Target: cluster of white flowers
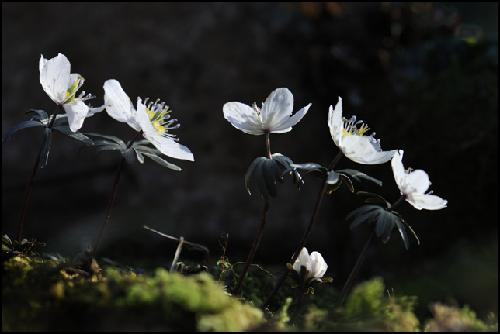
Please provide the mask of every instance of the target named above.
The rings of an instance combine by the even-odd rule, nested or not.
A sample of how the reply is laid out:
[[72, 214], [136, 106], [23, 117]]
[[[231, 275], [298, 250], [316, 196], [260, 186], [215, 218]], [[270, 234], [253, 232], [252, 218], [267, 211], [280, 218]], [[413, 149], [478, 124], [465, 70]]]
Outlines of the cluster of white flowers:
[[[380, 140], [375, 138], [375, 133], [368, 134], [369, 127], [362, 121], [357, 119], [355, 115], [346, 120], [342, 113], [342, 98], [340, 98], [335, 107], [329, 106], [328, 124], [333, 141], [345, 156], [356, 163], [369, 165], [382, 164], [392, 159], [391, 164], [396, 182], [402, 194], [409, 203], [418, 209], [438, 210], [446, 207], [447, 202], [436, 195], [425, 194], [430, 184], [428, 176], [423, 170], [405, 171], [401, 162], [402, 150], [393, 150], [385, 151], [381, 149]], [[255, 103], [252, 107], [239, 102], [228, 102], [223, 106], [224, 117], [236, 128], [246, 133], [254, 135], [261, 135], [267, 133], [287, 133], [304, 117], [311, 105], [310, 103], [292, 116], [293, 106], [293, 96], [287, 88], [278, 88], [272, 92], [259, 109]]]
[[59, 53], [56, 57], [48, 60], [41, 56], [40, 61], [40, 82], [44, 90], [55, 103], [62, 106], [68, 118], [68, 123], [72, 132], [78, 131], [82, 126], [85, 118], [105, 109], [108, 114], [117, 121], [125, 122], [136, 131], [140, 131], [143, 137], [156, 147], [162, 153], [173, 158], [194, 161], [193, 155], [187, 147], [179, 144], [177, 139], [170, 131], [179, 126], [176, 119], [171, 119], [171, 110], [163, 103], [159, 101], [148, 103], [137, 98], [137, 109], [135, 109], [130, 99], [122, 88], [119, 82], [113, 79], [105, 82], [103, 87], [105, 92], [104, 100], [105, 104], [98, 108], [92, 108], [84, 102], [94, 97], [84, 92], [77, 96], [77, 92], [84, 82], [84, 78], [80, 75], [71, 73], [71, 65], [69, 61], [63, 54]]

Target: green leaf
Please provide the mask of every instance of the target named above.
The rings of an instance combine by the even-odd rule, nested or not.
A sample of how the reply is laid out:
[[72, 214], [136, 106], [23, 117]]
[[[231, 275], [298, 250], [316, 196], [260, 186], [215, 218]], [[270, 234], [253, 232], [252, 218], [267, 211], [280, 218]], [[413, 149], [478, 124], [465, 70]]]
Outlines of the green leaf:
[[134, 150], [136, 154], [137, 159], [142, 165], [144, 162], [144, 156], [142, 155], [140, 150], [139, 150], [135, 147], [133, 147]]
[[398, 230], [403, 241], [404, 245], [407, 251], [409, 248], [409, 241], [404, 225], [401, 221], [397, 220], [396, 223]]
[[79, 132], [72, 132], [68, 126], [66, 125], [60, 125], [56, 126], [53, 126], [53, 129], [67, 136], [83, 143], [87, 145], [92, 146], [94, 145], [94, 142], [87, 136]]
[[41, 154], [39, 164], [39, 168], [44, 168], [47, 164], [51, 146], [52, 138], [52, 131], [50, 128], [46, 127], [44, 133], [44, 137], [42, 145]]
[[121, 145], [125, 147], [127, 146], [124, 141], [117, 137], [113, 136], [103, 135], [95, 133], [86, 133], [86, 136], [88, 136], [93, 139], [96, 144], [98, 144], [101, 142], [106, 143], [110, 141]]
[[364, 173], [354, 169], [344, 169], [340, 170], [337, 170], [338, 173], [342, 173], [347, 175], [351, 178], [359, 182], [361, 182], [363, 179], [374, 183], [380, 186], [382, 186], [382, 181], [379, 180]]
[[352, 220], [350, 227], [351, 230], [355, 228], [362, 223], [368, 223], [374, 221], [377, 217], [379, 213], [379, 210], [384, 208], [377, 205], [364, 205], [354, 210], [346, 216], [346, 220]]
[[382, 196], [375, 193], [368, 192], [364, 191], [358, 191], [357, 190], [356, 195], [368, 197], [369, 198], [365, 199], [365, 203], [382, 204], [387, 208], [391, 207], [390, 206], [390, 203], [383, 197]]
[[167, 168], [177, 171], [181, 171], [183, 169], [178, 166], [174, 164], [170, 163], [165, 160], [154, 154], [147, 153], [143, 152], [142, 154], [143, 154], [151, 159], [160, 165]]
[[254, 190], [255, 181], [255, 177], [254, 173], [258, 165], [259, 166], [266, 158], [264, 157], [259, 157], [255, 159], [254, 159], [248, 168], [246, 173], [245, 176], [245, 188], [246, 188], [249, 195], [252, 195], [252, 191]]
[[36, 127], [44, 126], [40, 121], [34, 120], [29, 120], [18, 123], [14, 126], [8, 130], [6, 134], [2, 140], [2, 142], [6, 142], [13, 134], [21, 130], [29, 128]]

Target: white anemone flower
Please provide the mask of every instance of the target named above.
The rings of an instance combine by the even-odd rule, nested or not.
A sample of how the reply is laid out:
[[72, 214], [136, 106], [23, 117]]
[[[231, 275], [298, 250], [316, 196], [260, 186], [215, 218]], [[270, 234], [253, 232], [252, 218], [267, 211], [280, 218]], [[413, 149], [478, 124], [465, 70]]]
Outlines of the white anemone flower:
[[328, 123], [333, 141], [339, 148], [347, 158], [357, 163], [371, 165], [384, 163], [391, 159], [396, 150], [383, 151], [380, 146], [380, 140], [375, 138], [375, 132], [370, 135], [365, 135], [370, 128], [360, 120], [356, 120], [356, 116], [347, 119], [342, 116], [342, 98], [339, 98], [339, 101], [336, 105], [334, 110], [332, 106], [329, 106]]
[[146, 98], [143, 103], [142, 98], [137, 97], [137, 110], [133, 105], [130, 99], [117, 80], [111, 79], [105, 82], [103, 87], [105, 92], [104, 98], [106, 111], [111, 117], [120, 122], [125, 122], [136, 131], [142, 132], [143, 137], [153, 144], [160, 152], [170, 157], [177, 159], [195, 161], [193, 155], [187, 147], [179, 144], [176, 136], [170, 133], [171, 130], [176, 129], [180, 126], [177, 119], [171, 119], [171, 111], [167, 105], [159, 100], [150, 103]]
[[310, 279], [317, 280], [321, 279], [327, 271], [328, 266], [323, 258], [320, 253], [314, 251], [309, 255], [307, 248], [303, 247], [298, 257], [291, 268], [301, 274], [301, 267], [304, 267], [306, 271], [306, 279]]
[[417, 209], [438, 210], [447, 207], [447, 201], [435, 195], [432, 195], [432, 192], [425, 193], [431, 184], [428, 174], [422, 170], [410, 170], [412, 169], [405, 170], [402, 161], [404, 151], [400, 150], [394, 154], [391, 164], [395, 180], [401, 193], [410, 204]]
[[255, 103], [251, 106], [238, 102], [228, 102], [223, 107], [224, 118], [229, 121], [234, 127], [245, 133], [255, 135], [261, 135], [269, 133], [286, 133], [291, 131], [292, 127], [300, 121], [307, 112], [311, 104], [309, 104], [301, 109], [293, 115], [293, 94], [286, 88], [278, 88], [270, 94], [260, 109]]
[[71, 65], [69, 61], [63, 54], [59, 53], [56, 57], [49, 59], [45, 59], [42, 54], [39, 62], [40, 82], [44, 90], [55, 103], [62, 106], [67, 115], [69, 126], [72, 132], [78, 131], [82, 126], [85, 118], [103, 110], [103, 108], [91, 108], [83, 102], [94, 97], [89, 94], [85, 96], [85, 91], [81, 92], [77, 97], [76, 93], [83, 84], [85, 80], [80, 74], [71, 73]]

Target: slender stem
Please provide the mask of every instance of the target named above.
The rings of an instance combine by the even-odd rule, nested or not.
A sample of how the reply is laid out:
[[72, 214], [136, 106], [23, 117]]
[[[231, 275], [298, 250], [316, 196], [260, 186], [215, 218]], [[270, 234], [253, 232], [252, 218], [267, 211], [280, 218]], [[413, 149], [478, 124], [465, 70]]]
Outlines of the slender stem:
[[250, 264], [252, 263], [261, 240], [267, 219], [267, 213], [269, 209], [269, 202], [266, 198], [264, 206], [261, 217], [261, 222], [258, 228], [258, 230], [249, 253], [243, 270], [240, 276], [236, 287], [233, 294], [239, 294], [241, 289], [242, 283], [248, 271]]
[[268, 132], [266, 132], [266, 152], [269, 159], [272, 159], [272, 155], [270, 145], [270, 133]]
[[340, 297], [339, 306], [342, 306], [354, 280], [357, 275], [362, 264], [366, 256], [367, 252], [376, 232], [372, 231], [363, 248], [355, 264], [344, 285], [341, 291]]
[[176, 270], [176, 268], [175, 268], [180, 256], [181, 250], [182, 252], [182, 247], [184, 242], [184, 238], [182, 236], [179, 238], [179, 242], [174, 255], [174, 258], [171, 265], [170, 272], [175, 272]]
[[26, 217], [33, 188], [34, 179], [37, 173], [42, 151], [43, 151], [43, 142], [38, 154], [32, 169], [32, 173], [31, 174], [26, 188], [26, 192], [21, 213], [20, 219], [18, 224], [17, 239], [19, 241], [21, 241]]
[[126, 158], [122, 157], [119, 164], [115, 177], [113, 184], [111, 196], [106, 209], [106, 217], [104, 222], [101, 226], [99, 230], [98, 235], [94, 244], [92, 251], [92, 257], [95, 257], [100, 242], [105, 228], [110, 221], [111, 217], [112, 208], [116, 199], [118, 185], [125, 160]]
[[[49, 138], [45, 138], [41, 145], [30, 175], [27, 185], [24, 199], [17, 232], [17, 240], [21, 241], [23, 233], [28, 210], [33, 189], [34, 180], [39, 168], [40, 161], [41, 157], [45, 144], [45, 140], [50, 140]], [[56, 118], [57, 110], [52, 116], [52, 118], [48, 126], [50, 130], [52, 128]], [[49, 136], [53, 135], [50, 132]]]
[[[298, 247], [296, 248], [290, 261], [293, 264], [299, 255], [301, 250], [304, 246], [312, 230], [312, 228], [317, 218], [322, 201], [327, 191], [328, 187], [326, 180], [327, 176], [325, 176], [322, 181], [322, 185], [318, 194], [310, 221], [303, 235]], [[263, 305], [263, 308], [267, 308], [275, 295], [280, 289], [284, 283], [290, 271], [288, 268], [282, 275], [278, 281], [275, 287], [266, 301]], [[335, 157], [330, 163], [328, 167], [329, 170], [333, 169], [343, 156], [343, 152], [339, 152]]]
[[397, 199], [392, 205], [391, 203], [391, 208], [394, 209], [402, 203], [406, 198], [406, 196], [405, 195], [401, 195], [399, 199], [398, 197], [398, 201]]

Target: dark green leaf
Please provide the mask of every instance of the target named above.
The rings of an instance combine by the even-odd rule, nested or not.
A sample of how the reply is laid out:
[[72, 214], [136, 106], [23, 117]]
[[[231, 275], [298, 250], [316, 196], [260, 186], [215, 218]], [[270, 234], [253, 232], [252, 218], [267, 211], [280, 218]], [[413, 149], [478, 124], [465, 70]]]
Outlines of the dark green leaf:
[[357, 195], [368, 197], [369, 198], [365, 199], [365, 203], [381, 204], [385, 206], [386, 208], [390, 207], [390, 203], [383, 197], [382, 196], [375, 193], [368, 192], [364, 191], [357, 191], [356, 194]]
[[103, 135], [95, 133], [86, 133], [86, 135], [93, 139], [96, 144], [100, 143], [99, 142], [99, 140], [107, 141], [107, 142], [111, 141], [121, 145], [125, 147], [127, 146], [124, 141], [117, 137], [113, 136]]
[[57, 126], [53, 126], [53, 129], [69, 137], [84, 143], [84, 144], [92, 146], [94, 145], [94, 142], [87, 136], [79, 132], [72, 132], [68, 126], [66, 125], [59, 125]]
[[346, 220], [352, 220], [350, 227], [351, 231], [353, 229], [362, 223], [367, 223], [371, 222], [375, 220], [379, 213], [378, 210], [384, 209], [377, 205], [364, 205], [352, 211], [352, 212], [347, 215]]
[[378, 216], [375, 228], [377, 236], [385, 243], [389, 240], [393, 229], [395, 225], [395, 221], [398, 219], [398, 217], [383, 209], [381, 209]]
[[39, 164], [39, 168], [44, 168], [47, 164], [51, 146], [52, 138], [52, 131], [50, 128], [46, 127], [44, 133], [44, 137], [42, 145], [41, 154]]
[[338, 173], [342, 173], [347, 175], [357, 181], [360, 182], [364, 179], [365, 180], [370, 181], [380, 186], [382, 186], [382, 181], [379, 180], [366, 174], [354, 169], [344, 169], [340, 170], [337, 170]]
[[43, 126], [43, 125], [40, 121], [32, 120], [28, 120], [19, 123], [14, 126], [8, 130], [2, 141], [5, 142], [15, 133], [20, 130], [28, 128], [37, 127]]
[[261, 164], [266, 158], [264, 157], [259, 157], [255, 159], [254, 159], [248, 168], [246, 173], [245, 176], [245, 188], [246, 188], [249, 195], [252, 195], [252, 191], [254, 190], [255, 181], [254, 180], [255, 176], [254, 175], [254, 170], [255, 172], [257, 166]]
[[178, 166], [174, 164], [170, 163], [156, 155], [148, 153], [143, 152], [142, 154], [143, 154], [151, 159], [160, 165], [176, 171], [181, 171], [182, 169]]
[[397, 220], [396, 219], [396, 224], [399, 232], [404, 243], [406, 250], [410, 249], [409, 248], [409, 241], [404, 225], [401, 221]]

